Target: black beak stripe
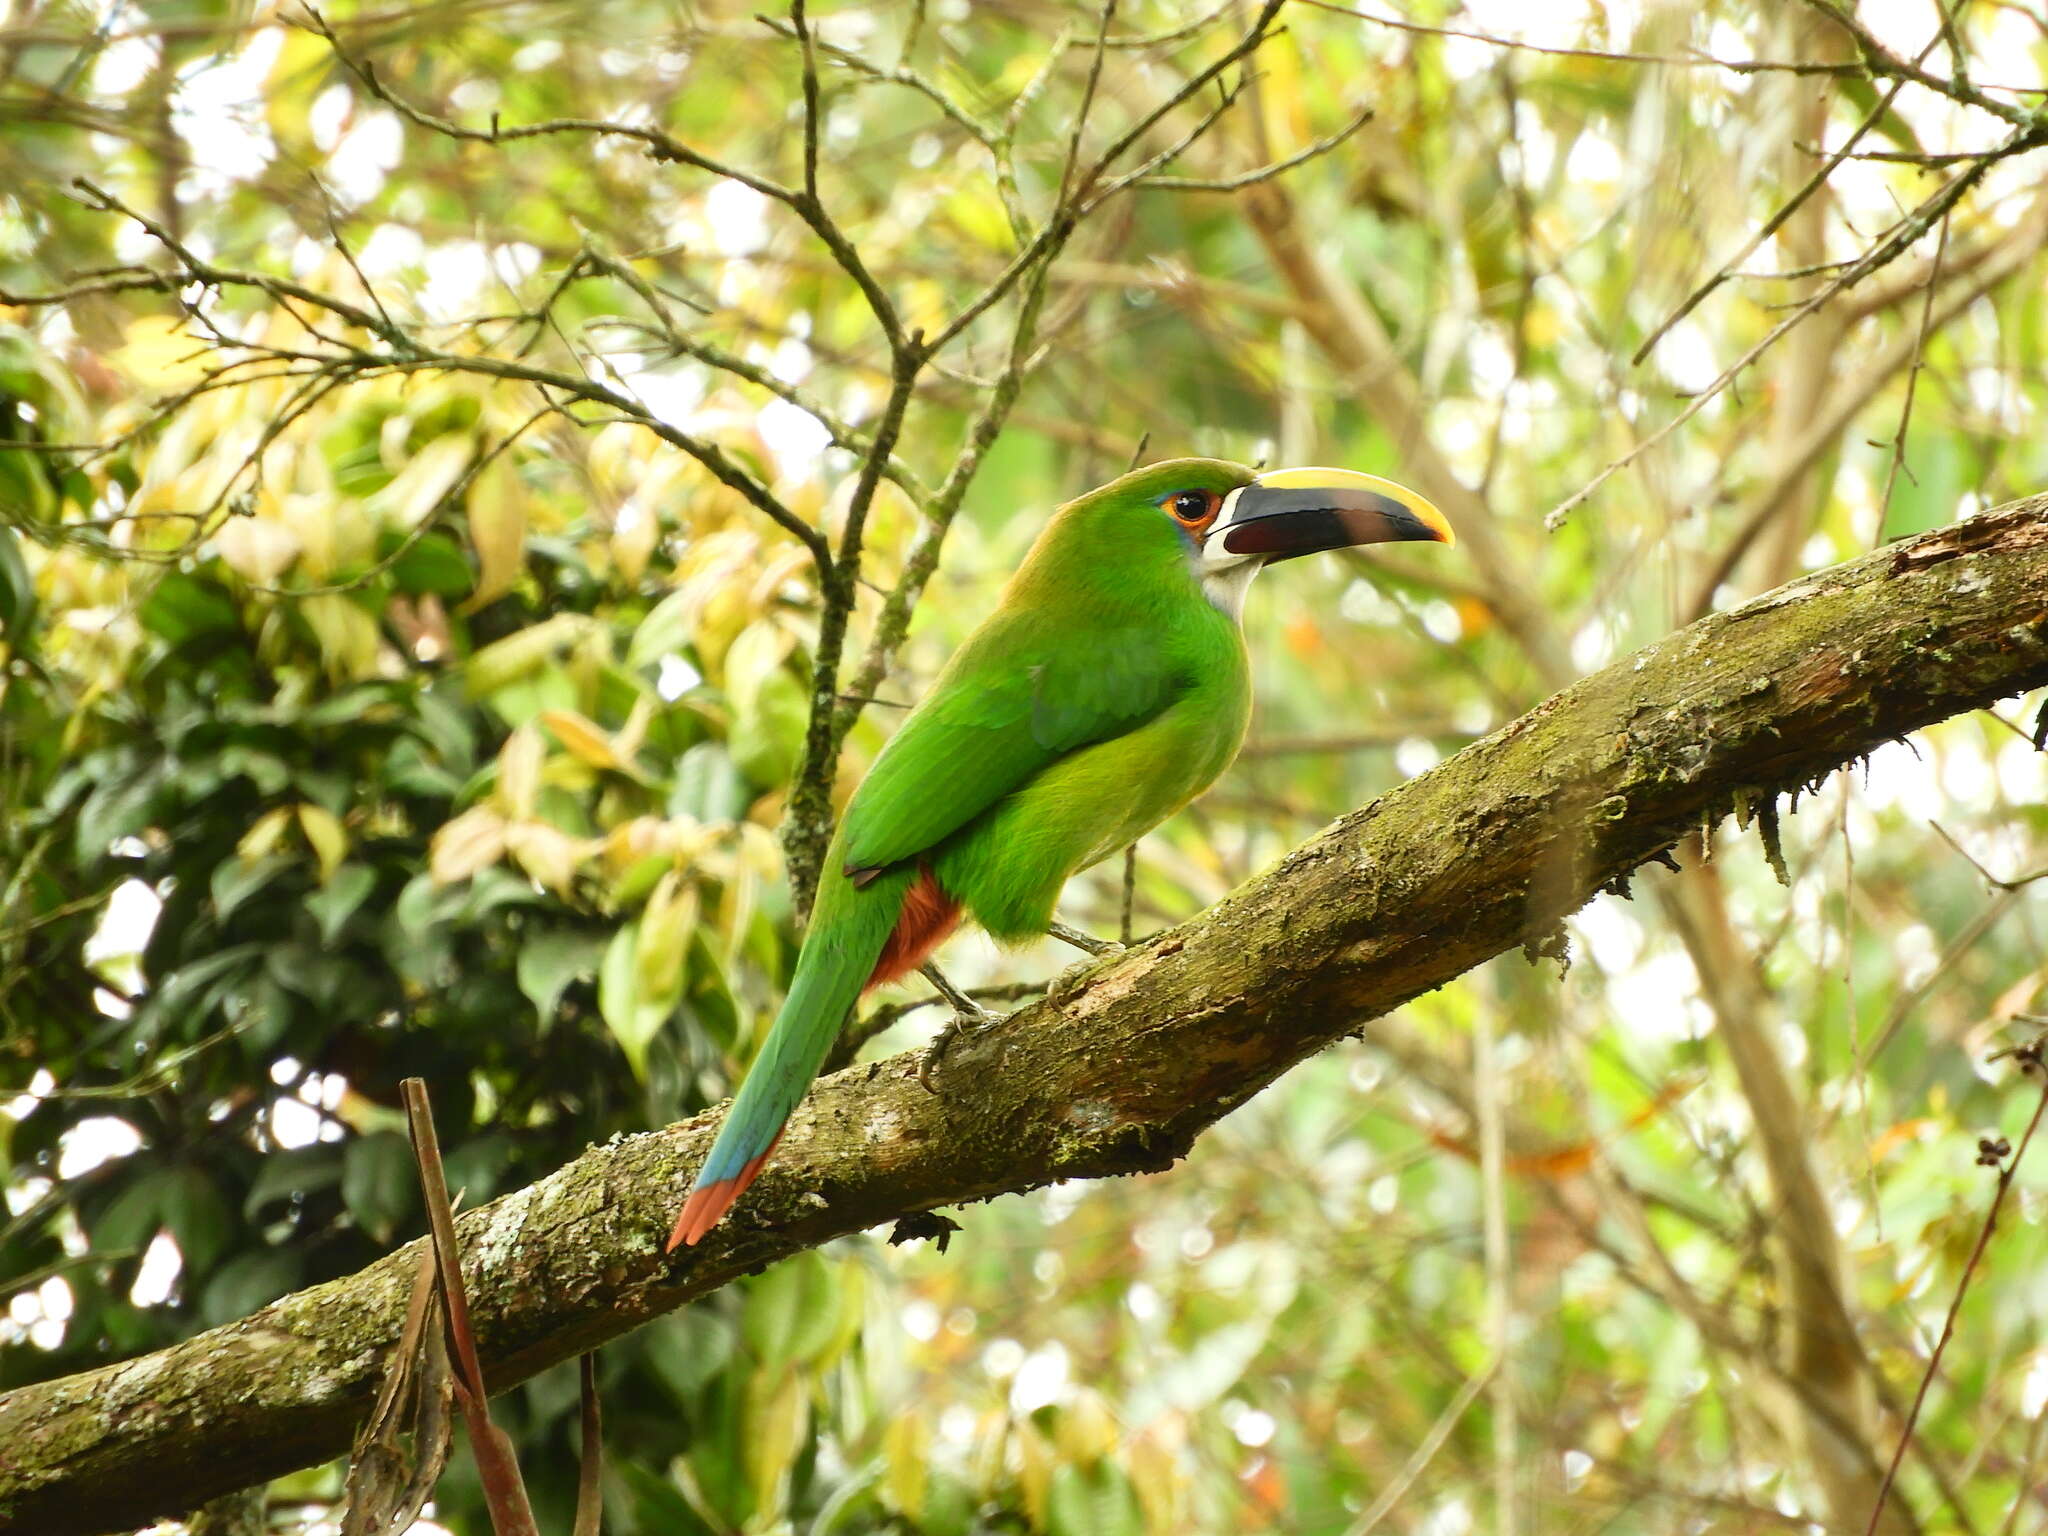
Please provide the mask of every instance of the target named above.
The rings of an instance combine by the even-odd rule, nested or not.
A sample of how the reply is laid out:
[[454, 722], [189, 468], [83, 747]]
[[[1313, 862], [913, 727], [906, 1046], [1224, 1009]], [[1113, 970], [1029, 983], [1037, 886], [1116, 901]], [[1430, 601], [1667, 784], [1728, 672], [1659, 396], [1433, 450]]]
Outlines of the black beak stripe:
[[1223, 532], [1223, 548], [1231, 554], [1267, 556], [1267, 564], [1312, 553], [1371, 543], [1403, 541], [1441, 541], [1445, 535], [1401, 502], [1367, 490], [1248, 486], [1239, 493], [1235, 518]]

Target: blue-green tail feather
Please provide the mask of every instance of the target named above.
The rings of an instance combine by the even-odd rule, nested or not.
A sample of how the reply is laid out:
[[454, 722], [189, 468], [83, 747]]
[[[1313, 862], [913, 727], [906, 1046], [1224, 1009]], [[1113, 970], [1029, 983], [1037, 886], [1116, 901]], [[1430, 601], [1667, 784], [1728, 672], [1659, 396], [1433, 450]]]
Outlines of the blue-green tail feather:
[[836, 868], [829, 868], [792, 984], [767, 1039], [733, 1101], [669, 1240], [668, 1248], [697, 1243], [751, 1183], [779, 1139], [786, 1122], [807, 1091], [876, 966], [901, 911], [912, 872], [892, 872], [858, 890]]

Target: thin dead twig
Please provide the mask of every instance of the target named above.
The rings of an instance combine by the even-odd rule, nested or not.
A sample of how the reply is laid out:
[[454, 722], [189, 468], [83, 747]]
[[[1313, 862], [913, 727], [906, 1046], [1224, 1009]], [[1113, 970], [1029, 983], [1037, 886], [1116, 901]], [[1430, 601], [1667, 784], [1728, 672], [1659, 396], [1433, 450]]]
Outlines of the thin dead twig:
[[[1907, 81], [1896, 78], [1887, 92], [1874, 104], [1844, 141], [1770, 217], [1760, 224], [1736, 254], [1725, 261], [1707, 281], [1699, 285], [1654, 328], [1631, 356], [1631, 366], [1640, 366], [1658, 342], [1718, 288], [1733, 277], [1739, 268], [1816, 193], [1868, 132], [1886, 117]], [[1925, 44], [1916, 62], [1926, 57], [1942, 40], [1939, 32]]]
[[602, 1522], [602, 1477], [603, 1463], [601, 1409], [596, 1377], [596, 1354], [593, 1350], [579, 1357], [580, 1419], [581, 1436], [577, 1500], [572, 1536], [599, 1536]]
[[1889, 263], [1930, 230], [1999, 162], [2048, 142], [2048, 119], [2015, 133], [1921, 203], [1886, 236], [1827, 285], [1808, 298], [1741, 355], [1666, 424], [1644, 438], [1597, 473], [1589, 482], [1550, 510], [1544, 520], [1547, 529], [1555, 531], [1612, 476], [1627, 467], [1698, 414], [1738, 376], [1787, 333], [1850, 286]]
[[2048, 1107], [2048, 1062], [2044, 1062], [2042, 1042], [2038, 1041], [2013, 1053], [2019, 1059], [2022, 1072], [2040, 1074], [2044, 1080], [2040, 1096], [2017, 1149], [2007, 1158], [2004, 1138], [1981, 1139], [1978, 1162], [1998, 1168], [1996, 1188], [1975, 1243], [1960, 1276], [1937, 1341], [1926, 1366], [1866, 1525], [1866, 1536], [1875, 1533], [1908, 1446], [1912, 1443], [1919, 1414], [1955, 1329], [1957, 1318], [1970, 1284], [1995, 1231], [2001, 1206]]

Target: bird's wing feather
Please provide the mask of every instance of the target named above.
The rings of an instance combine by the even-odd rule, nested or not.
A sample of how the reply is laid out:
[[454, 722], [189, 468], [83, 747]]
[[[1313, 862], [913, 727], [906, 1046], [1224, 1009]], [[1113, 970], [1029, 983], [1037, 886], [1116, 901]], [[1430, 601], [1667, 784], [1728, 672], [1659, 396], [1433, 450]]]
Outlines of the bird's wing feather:
[[1130, 627], [1098, 636], [1027, 639], [999, 620], [975, 636], [928, 697], [887, 745], [852, 800], [846, 815], [843, 865], [848, 873], [888, 868], [933, 847], [1064, 755], [1129, 731], [1165, 710], [1190, 682], [1162, 651], [1155, 633]]

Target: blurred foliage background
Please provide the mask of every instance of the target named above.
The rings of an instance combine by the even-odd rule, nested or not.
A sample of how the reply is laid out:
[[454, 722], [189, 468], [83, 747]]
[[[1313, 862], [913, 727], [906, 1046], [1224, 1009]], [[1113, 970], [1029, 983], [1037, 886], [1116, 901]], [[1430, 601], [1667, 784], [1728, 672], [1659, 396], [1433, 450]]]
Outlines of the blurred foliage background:
[[[454, 1183], [472, 1205], [530, 1181], [596, 1140], [687, 1116], [725, 1095], [767, 1027], [797, 939], [778, 827], [804, 746], [823, 599], [806, 545], [658, 428], [689, 436], [837, 541], [891, 383], [891, 353], [858, 287], [787, 205], [624, 138], [574, 131], [492, 144], [487, 129], [564, 118], [631, 124], [796, 185], [805, 126], [799, 45], [740, 5], [492, 0], [332, 8], [324, 37], [290, 5], [13, 0], [0, 23], [0, 598], [0, 1388], [139, 1353], [357, 1267], [423, 1230], [395, 1084], [430, 1080]], [[1574, 919], [1569, 967], [1500, 960], [1295, 1072], [1166, 1174], [972, 1208], [949, 1252], [849, 1240], [736, 1286], [603, 1352], [609, 1532], [1860, 1531], [1992, 1194], [1977, 1138], [2018, 1138], [2036, 1097], [2007, 1061], [2044, 984], [2042, 762], [2021, 707], [1952, 722], [1830, 781], [1785, 822], [1783, 884], [1752, 837], [1727, 828]], [[1091, 212], [1046, 274], [1028, 368], [1012, 368], [1023, 287], [964, 328], [921, 379], [866, 520], [846, 673], [918, 556], [943, 555], [837, 765], [843, 794], [1057, 504], [1146, 454], [1355, 465], [1421, 483], [1461, 525], [1463, 560], [1333, 557], [1267, 576], [1246, 616], [1260, 700], [1249, 748], [1215, 791], [1140, 846], [1137, 931], [1187, 918], [1328, 819], [1700, 611], [2047, 484], [2043, 162], [2008, 138], [2041, 103], [2048, 21], [2022, 4], [1870, 0], [1850, 33], [1817, 4], [1423, 2], [1403, 10], [1288, 4], [1241, 94], [1165, 172], [1215, 187], [1136, 186]], [[1132, 2], [1112, 17], [1058, 0], [823, 6], [816, 136], [822, 197], [908, 324], [937, 332], [999, 274], [1060, 192], [1076, 117], [1106, 144], [1244, 34], [1243, 7]], [[2047, 1176], [2035, 1159], [1989, 1246], [1881, 1529], [2048, 1531]], [[547, 1530], [566, 1530], [574, 1479], [575, 1375], [554, 1371], [503, 1400]], [[961, 939], [946, 963], [979, 987], [1046, 980], [1066, 958]], [[933, 504], [1007, 373], [1020, 391], [948, 528]], [[1722, 390], [1716, 377], [1890, 235], [1910, 249], [1826, 300]], [[331, 1530], [337, 1468], [274, 1485], [272, 1527]], [[431, 1517], [456, 1533], [485, 1528], [471, 1468], [458, 1454]], [[1077, 881], [1066, 915], [1113, 933], [1121, 870]], [[385, 360], [309, 375], [223, 359], [348, 356]], [[1342, 131], [1363, 106], [1371, 121], [1278, 177], [1227, 184]], [[896, 1017], [867, 1050], [912, 1046], [939, 1020], [929, 1007]], [[631, 409], [570, 397], [520, 369], [598, 381]], [[1214, 90], [1146, 134], [1149, 155], [1194, 127]], [[1543, 514], [1634, 453], [1553, 531]], [[346, 296], [389, 335], [290, 295]], [[1679, 301], [1724, 267], [1735, 274], [1661, 335]], [[412, 367], [392, 335], [468, 362]], [[192, 284], [195, 262], [270, 280]], [[1975, 171], [1943, 218], [1911, 212]]]

